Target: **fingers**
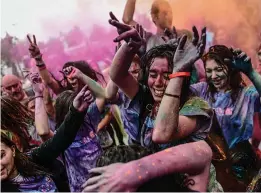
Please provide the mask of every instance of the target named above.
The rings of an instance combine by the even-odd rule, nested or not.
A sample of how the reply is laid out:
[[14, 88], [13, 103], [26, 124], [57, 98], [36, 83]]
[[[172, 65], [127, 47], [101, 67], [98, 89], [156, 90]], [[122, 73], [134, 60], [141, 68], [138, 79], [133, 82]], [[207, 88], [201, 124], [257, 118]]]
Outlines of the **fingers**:
[[27, 38], [30, 44], [33, 44], [29, 35], [28, 33]]
[[85, 92], [88, 90], [88, 86], [86, 84], [82, 89], [77, 95], [75, 98], [75, 100], [77, 100], [82, 97], [83, 97]]
[[196, 47], [198, 45], [199, 37], [198, 31], [196, 27], [194, 25], [192, 29], [193, 33], [193, 37], [192, 42]]
[[121, 23], [115, 20], [110, 19], [109, 22], [110, 24], [121, 30], [126, 31], [131, 29], [132, 27], [128, 25]]
[[89, 179], [80, 187], [85, 188], [87, 186], [92, 185], [98, 182], [102, 179], [102, 176], [101, 175], [97, 176], [96, 176]]
[[178, 36], [175, 26], [174, 25], [172, 30], [173, 32], [173, 37], [175, 40]]
[[116, 17], [112, 12], [109, 12], [109, 14], [112, 20], [120, 21], [116, 18]]
[[100, 167], [94, 168], [90, 170], [89, 169], [89, 173], [97, 174], [101, 174], [105, 172], [107, 167], [107, 166], [103, 167]]
[[134, 47], [132, 48], [137, 47], [141, 46], [141, 42], [138, 42], [134, 41], [131, 37], [128, 43], [128, 46], [132, 47]]
[[121, 34], [112, 41], [117, 42], [131, 38], [133, 34], [134, 35], [136, 32], [136, 30], [134, 29], [127, 31]]
[[183, 35], [181, 38], [181, 40], [179, 42], [177, 50], [183, 50], [187, 40], [187, 35]]
[[35, 45], [37, 45], [36, 38], [34, 34], [33, 36], [33, 41]]

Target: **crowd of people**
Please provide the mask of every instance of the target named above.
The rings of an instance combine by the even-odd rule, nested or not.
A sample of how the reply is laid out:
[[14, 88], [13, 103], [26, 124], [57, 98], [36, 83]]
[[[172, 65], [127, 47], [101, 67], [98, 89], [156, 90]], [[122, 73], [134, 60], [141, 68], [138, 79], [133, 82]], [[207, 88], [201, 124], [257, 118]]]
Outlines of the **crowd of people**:
[[[192, 29], [176, 29], [172, 25], [172, 10], [167, 1], [154, 0], [151, 9], [151, 18], [157, 28], [156, 34], [147, 31], [133, 19], [136, 0], [127, 0], [122, 22], [110, 11], [109, 24], [117, 30], [118, 34], [112, 41], [117, 44], [115, 54], [110, 67], [110, 81], [106, 81], [102, 73], [95, 70], [84, 60], [66, 62], [60, 70], [63, 74], [63, 80], [57, 80], [51, 71], [47, 68], [37, 43], [36, 37], [27, 36], [30, 45], [28, 49], [31, 57], [35, 60], [36, 68], [32, 68], [26, 77], [31, 81], [34, 93], [33, 97], [23, 90], [21, 80], [11, 73], [2, 77], [1, 116], [1, 192], [52, 192], [56, 191], [69, 192], [147, 191], [172, 192], [221, 192], [225, 191], [254, 192], [261, 191], [261, 171], [260, 167], [261, 153], [258, 147], [261, 139], [261, 76], [253, 67], [250, 59], [243, 50], [231, 48], [227, 45], [213, 45], [206, 51], [206, 26], [199, 31], [194, 25]], [[252, 82], [250, 86], [243, 81], [242, 73]], [[260, 60], [261, 46], [257, 52]]]

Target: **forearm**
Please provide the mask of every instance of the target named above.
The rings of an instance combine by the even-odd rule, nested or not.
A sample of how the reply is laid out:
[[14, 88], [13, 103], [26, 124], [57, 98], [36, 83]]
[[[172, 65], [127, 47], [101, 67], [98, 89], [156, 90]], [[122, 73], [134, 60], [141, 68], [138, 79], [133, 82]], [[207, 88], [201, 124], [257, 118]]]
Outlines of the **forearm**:
[[248, 77], [251, 81], [255, 87], [261, 97], [261, 76], [257, 71], [253, 69], [247, 76], [248, 76]]
[[137, 186], [141, 185], [148, 181], [152, 179], [170, 174], [177, 173], [186, 173], [192, 176], [198, 175], [204, 172], [205, 168], [210, 165], [212, 157], [212, 152], [210, 148], [205, 141], [198, 141], [200, 142], [188, 143], [184, 144], [173, 147], [154, 154], [150, 155], [138, 160], [128, 163], [128, 167], [130, 174], [125, 176], [128, 180], [133, 182], [137, 184]]
[[117, 86], [114, 82], [110, 80], [106, 87], [106, 99], [110, 101], [117, 101], [117, 97], [118, 91], [119, 90]]
[[46, 111], [48, 115], [52, 117], [54, 120], [55, 116], [55, 112], [52, 99], [48, 90], [48, 88], [45, 88], [44, 92], [43, 93], [43, 97], [45, 108]]
[[34, 149], [32, 152], [32, 157], [35, 162], [41, 165], [49, 164], [68, 148], [74, 140], [81, 125], [82, 125], [86, 112], [79, 112], [72, 106], [71, 105], [70, 109], [63, 122], [58, 129], [56, 133], [52, 138], [45, 142], [38, 148]]
[[47, 136], [52, 136], [48, 134], [50, 134], [50, 130], [48, 124], [48, 118], [44, 105], [43, 99], [40, 97], [39, 97], [35, 99], [35, 124], [38, 135], [42, 138], [43, 141], [47, 140], [46, 137]]
[[92, 92], [95, 97], [100, 98], [105, 98], [105, 89], [97, 82], [93, 80], [87, 76], [82, 73], [80, 77], [79, 78], [84, 84], [88, 85], [89, 88]]
[[131, 25], [135, 25], [136, 22], [133, 19], [133, 17], [135, 9], [136, 0], [127, 0], [127, 3], [126, 3], [124, 11], [122, 20], [123, 20], [124, 23]]
[[180, 102], [181, 90], [183, 83], [183, 78], [181, 77], [177, 77], [175, 78], [170, 80], [170, 81], [166, 89], [160, 105], [156, 119], [152, 138], [155, 143], [167, 143], [173, 140], [174, 137], [177, 132], [178, 127], [179, 113]]
[[60, 85], [59, 84], [50, 74], [46, 67], [46, 65], [45, 65], [43, 60], [41, 61], [35, 61], [39, 64], [43, 64], [45, 66], [39, 67], [38, 66], [39, 73], [42, 79], [45, 83], [45, 84], [52, 89], [55, 94], [59, 94], [61, 91]]
[[135, 54], [127, 44], [127, 43], [124, 42], [115, 55], [113, 59], [112, 65], [110, 69], [110, 77], [113, 82], [117, 85], [123, 81], [124, 79], [129, 73], [128, 71]]

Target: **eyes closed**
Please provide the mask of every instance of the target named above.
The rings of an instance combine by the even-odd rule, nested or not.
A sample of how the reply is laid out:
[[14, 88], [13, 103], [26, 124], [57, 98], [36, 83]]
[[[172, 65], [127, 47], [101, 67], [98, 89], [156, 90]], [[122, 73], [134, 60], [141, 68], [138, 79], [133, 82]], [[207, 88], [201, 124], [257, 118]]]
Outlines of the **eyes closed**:
[[223, 72], [223, 68], [219, 67], [218, 68], [214, 68], [213, 70], [208, 68], [206, 69], [206, 73], [212, 73], [212, 71], [221, 72]]
[[18, 83], [15, 84], [7, 87], [5, 88], [10, 91], [13, 87], [14, 88], [16, 89], [18, 87]]
[[149, 73], [149, 77], [154, 78], [154, 79], [158, 77], [158, 75], [163, 75], [163, 77], [165, 80], [169, 80], [169, 75], [172, 73], [168, 72], [158, 73], [155, 71], [150, 71]]

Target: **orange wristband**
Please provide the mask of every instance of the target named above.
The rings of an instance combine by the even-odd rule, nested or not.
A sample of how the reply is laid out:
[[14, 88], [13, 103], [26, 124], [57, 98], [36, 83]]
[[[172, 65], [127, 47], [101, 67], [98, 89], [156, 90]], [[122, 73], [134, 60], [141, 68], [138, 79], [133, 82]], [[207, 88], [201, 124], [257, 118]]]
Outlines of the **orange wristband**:
[[169, 79], [172, 79], [176, 77], [188, 77], [192, 74], [189, 72], [177, 72], [169, 75]]

